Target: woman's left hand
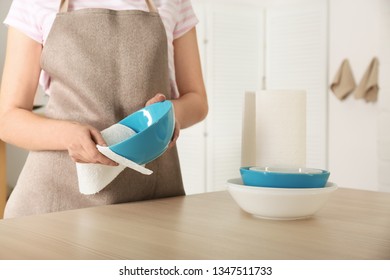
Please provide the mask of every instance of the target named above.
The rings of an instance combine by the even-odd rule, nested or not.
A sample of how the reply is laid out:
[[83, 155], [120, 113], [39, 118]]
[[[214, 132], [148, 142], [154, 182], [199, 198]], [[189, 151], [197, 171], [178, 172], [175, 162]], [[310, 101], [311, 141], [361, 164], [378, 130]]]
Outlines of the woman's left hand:
[[[180, 123], [175, 118], [175, 127], [173, 135], [170, 143], [168, 148], [172, 148], [175, 145], [180, 133]], [[157, 94], [146, 102], [145, 106], [151, 105], [151, 104], [164, 101], [166, 100], [166, 96], [164, 94], [158, 93]]]

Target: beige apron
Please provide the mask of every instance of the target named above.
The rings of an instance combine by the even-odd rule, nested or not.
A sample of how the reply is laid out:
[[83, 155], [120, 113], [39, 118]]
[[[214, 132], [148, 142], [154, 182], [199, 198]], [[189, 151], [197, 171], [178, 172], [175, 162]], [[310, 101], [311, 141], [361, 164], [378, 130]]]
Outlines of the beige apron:
[[[162, 21], [151, 0], [146, 0], [150, 12], [136, 10], [116, 11], [98, 8], [68, 11], [68, 1], [61, 1], [60, 11], [57, 15], [43, 50], [41, 62], [42, 67], [51, 77], [50, 90], [51, 94], [46, 110], [47, 117], [55, 119], [67, 120], [90, 124], [100, 130], [105, 129], [145, 105], [146, 101], [159, 92], [164, 93], [170, 99], [166, 33]], [[79, 192], [75, 164], [66, 151], [48, 151], [30, 152], [17, 184], [8, 201], [5, 211], [6, 218], [87, 207], [152, 199], [171, 196], [184, 195], [184, 191], [176, 148], [169, 150], [159, 158], [146, 166], [155, 172], [147, 176], [127, 168], [102, 191], [94, 195], [84, 195]]]

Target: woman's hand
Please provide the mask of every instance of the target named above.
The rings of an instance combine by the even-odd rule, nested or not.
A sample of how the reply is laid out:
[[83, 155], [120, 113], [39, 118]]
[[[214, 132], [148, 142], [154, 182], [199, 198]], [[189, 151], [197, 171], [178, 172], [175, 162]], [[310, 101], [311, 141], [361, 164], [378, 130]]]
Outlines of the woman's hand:
[[146, 102], [145, 106], [148, 106], [154, 103], [161, 102], [166, 100], [166, 96], [165, 95], [161, 93], [157, 93], [157, 94]]
[[172, 148], [174, 145], [175, 147], [175, 145], [180, 133], [180, 124], [175, 118], [175, 127], [171, 142], [169, 144], [168, 148]]
[[[173, 147], [175, 145], [180, 133], [180, 124], [176, 118], [175, 120], [175, 127], [173, 135], [168, 147], [169, 148]], [[154, 96], [154, 97], [148, 100], [145, 105], [146, 106], [150, 105], [154, 103], [161, 102], [166, 100], [166, 96], [164, 94], [158, 93]]]
[[98, 151], [96, 147], [97, 144], [101, 146], [107, 146], [105, 141], [102, 136], [99, 130], [89, 125], [72, 122], [69, 123], [65, 132], [69, 136], [65, 137], [66, 141], [68, 142], [67, 147], [68, 152], [73, 161], [79, 163], [89, 163], [102, 164], [112, 166], [117, 166], [118, 164], [105, 156]]

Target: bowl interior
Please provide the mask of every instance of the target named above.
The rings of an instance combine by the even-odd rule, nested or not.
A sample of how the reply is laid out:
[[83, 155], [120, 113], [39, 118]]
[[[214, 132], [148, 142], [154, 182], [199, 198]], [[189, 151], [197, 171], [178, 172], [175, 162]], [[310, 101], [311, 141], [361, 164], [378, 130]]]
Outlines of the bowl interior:
[[264, 172], [282, 173], [285, 174], [319, 174], [323, 173], [323, 170], [319, 169], [302, 167], [298, 167], [294, 168], [290, 167], [249, 167], [249, 170]]
[[135, 131], [137, 134], [143, 131], [149, 127], [155, 125], [163, 120], [166, 115], [171, 111], [173, 107], [171, 101], [166, 100], [166, 101], [154, 103], [139, 110], [128, 116], [120, 121], [119, 123], [128, 127]]

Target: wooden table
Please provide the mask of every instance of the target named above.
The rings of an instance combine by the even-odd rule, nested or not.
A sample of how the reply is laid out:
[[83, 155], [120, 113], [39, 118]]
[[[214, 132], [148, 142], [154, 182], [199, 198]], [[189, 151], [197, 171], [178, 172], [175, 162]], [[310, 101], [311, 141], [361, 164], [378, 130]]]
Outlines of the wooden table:
[[0, 140], [0, 220], [3, 216], [3, 213], [6, 201], [7, 193], [6, 169], [6, 146], [4, 142]]
[[331, 197], [326, 206], [312, 218], [304, 220], [286, 221], [267, 220], [255, 218], [241, 210], [226, 191], [134, 203], [97, 207], [0, 221], [0, 259], [205, 259], [365, 259], [390, 259], [390, 194], [367, 191], [339, 188]]

